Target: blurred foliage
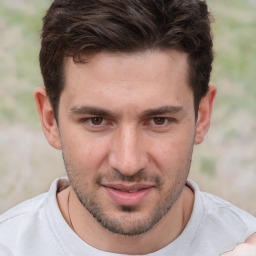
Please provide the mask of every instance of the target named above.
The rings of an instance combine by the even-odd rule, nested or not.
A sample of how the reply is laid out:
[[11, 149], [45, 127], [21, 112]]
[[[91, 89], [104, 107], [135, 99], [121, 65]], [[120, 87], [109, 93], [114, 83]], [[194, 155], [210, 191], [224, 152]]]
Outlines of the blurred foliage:
[[216, 159], [208, 157], [209, 158], [203, 157], [202, 157], [201, 161], [201, 165], [200, 170], [204, 173], [211, 177], [215, 177], [216, 171]]
[[256, 87], [255, 83], [256, 57], [256, 1], [241, 0], [237, 1], [228, 0], [224, 1], [220, 0], [211, 1], [211, 8], [215, 18], [215, 22], [213, 26], [215, 53], [214, 69], [212, 77], [213, 82], [218, 84], [219, 91], [217, 101], [217, 107], [224, 105], [228, 106], [230, 110], [227, 114], [228, 115], [238, 108], [244, 108], [255, 113], [256, 115]]
[[42, 18], [46, 9], [49, 5], [49, 1], [46, 0], [42, 1], [19, 1], [4, 1], [0, 2], [0, 30], [2, 37], [0, 44], [0, 55], [1, 59], [0, 66], [0, 80], [1, 86], [0, 91], [0, 95], [3, 100], [0, 101], [0, 122], [14, 123], [12, 122], [30, 123], [31, 126], [38, 127], [36, 120], [38, 120], [33, 95], [33, 90], [38, 86], [42, 85], [42, 80], [39, 68], [38, 58], [40, 43], [40, 30], [42, 23]]

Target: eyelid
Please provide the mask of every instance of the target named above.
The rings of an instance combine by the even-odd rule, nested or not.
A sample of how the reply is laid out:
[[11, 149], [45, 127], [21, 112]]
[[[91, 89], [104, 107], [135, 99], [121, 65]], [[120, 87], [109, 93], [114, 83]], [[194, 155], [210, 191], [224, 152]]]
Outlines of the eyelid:
[[169, 121], [174, 121], [175, 119], [175, 118], [164, 116], [154, 116], [149, 119], [151, 120], [155, 118], [161, 118], [165, 119]]
[[[168, 122], [168, 119], [165, 117], [154, 117], [150, 119], [150, 122], [157, 126], [162, 126]], [[156, 120], [159, 119], [161, 120], [160, 122], [161, 123], [162, 120], [163, 121], [163, 122], [164, 123], [160, 124], [155, 123], [160, 120]]]
[[[171, 124], [172, 123], [178, 123], [177, 119], [173, 118], [174, 117], [158, 116], [153, 116], [151, 117], [144, 120], [146, 121], [143, 121], [144, 124], [154, 126], [158, 128], [165, 127]], [[81, 124], [82, 123], [85, 123], [94, 128], [99, 128], [105, 125], [107, 125], [113, 122], [114, 121], [105, 117], [99, 116], [91, 116], [89, 117], [85, 117], [80, 119]], [[164, 118], [165, 120], [163, 124], [154, 124], [153, 118]], [[93, 124], [91, 121], [94, 118], [102, 118], [102, 123], [98, 125]]]
[[[175, 118], [163, 116], [153, 116], [155, 117], [150, 117], [152, 118], [148, 119], [150, 121], [147, 121], [148, 124], [153, 126], [157, 128], [161, 128], [166, 127], [172, 124], [172, 123], [176, 123], [178, 122]], [[162, 124], [157, 125], [156, 123], [155, 125], [153, 119], [155, 118], [164, 118], [165, 120], [166, 121]]]
[[[89, 130], [87, 131], [96, 132], [101, 132], [106, 131], [113, 128], [114, 124], [114, 120], [111, 119], [111, 118], [100, 116], [98, 116], [94, 115], [96, 116], [91, 116], [85, 117], [80, 119], [80, 123], [85, 127], [83, 128]], [[92, 123], [91, 119], [93, 119], [94, 118], [102, 118], [102, 123], [98, 125]]]
[[[106, 118], [99, 116], [89, 116], [91, 117], [81, 118], [80, 122], [83, 123], [88, 123], [89, 125], [97, 127], [97, 126], [101, 126], [103, 125], [101, 124], [106, 122]], [[102, 118], [102, 123], [99, 125], [94, 125], [91, 120], [94, 118]]]

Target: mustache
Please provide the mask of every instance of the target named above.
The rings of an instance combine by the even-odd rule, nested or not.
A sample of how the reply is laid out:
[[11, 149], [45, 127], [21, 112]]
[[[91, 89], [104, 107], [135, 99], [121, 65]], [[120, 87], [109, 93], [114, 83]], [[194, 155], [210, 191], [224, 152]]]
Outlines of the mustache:
[[115, 169], [114, 169], [112, 174], [99, 174], [96, 179], [96, 184], [100, 185], [103, 181], [112, 182], [125, 182], [132, 183], [147, 182], [151, 182], [159, 186], [163, 184], [163, 180], [162, 180], [161, 176], [157, 175], [150, 175], [144, 170], [140, 170], [134, 174], [130, 176], [123, 175], [119, 170]]

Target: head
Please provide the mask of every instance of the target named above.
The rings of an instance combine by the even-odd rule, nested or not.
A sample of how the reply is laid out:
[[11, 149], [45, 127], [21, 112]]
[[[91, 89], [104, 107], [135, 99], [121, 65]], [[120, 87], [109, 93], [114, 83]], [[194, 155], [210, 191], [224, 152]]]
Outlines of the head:
[[215, 87], [208, 86], [212, 60], [212, 42], [210, 32], [210, 18], [205, 2], [194, 0], [86, 0], [55, 0], [44, 18], [40, 62], [46, 89], [38, 89], [35, 94], [38, 109], [46, 137], [52, 146], [62, 150], [66, 168], [72, 187], [85, 210], [91, 213], [102, 226], [115, 233], [127, 235], [140, 235], [150, 230], [165, 216], [170, 216], [170, 209], [177, 213], [178, 199], [182, 197], [189, 170], [194, 145], [201, 142], [209, 126], [211, 110], [215, 95]]
[[195, 116], [197, 117], [197, 113], [200, 100], [207, 93], [213, 58], [211, 33], [210, 29], [211, 17], [208, 11], [205, 1], [199, 0], [154, 0], [150, 1], [146, 0], [89, 0], [85, 1], [81, 0], [72, 1], [55, 0], [44, 18], [40, 56], [40, 64], [46, 90], [53, 108], [56, 120], [58, 119], [58, 111], [59, 99], [62, 91], [65, 86], [65, 63], [66, 57], [72, 57], [76, 63], [85, 63], [88, 56], [101, 51], [121, 52], [130, 53], [143, 52], [150, 50], [178, 49], [188, 54], [188, 69], [187, 74], [188, 84], [193, 93], [194, 99]]

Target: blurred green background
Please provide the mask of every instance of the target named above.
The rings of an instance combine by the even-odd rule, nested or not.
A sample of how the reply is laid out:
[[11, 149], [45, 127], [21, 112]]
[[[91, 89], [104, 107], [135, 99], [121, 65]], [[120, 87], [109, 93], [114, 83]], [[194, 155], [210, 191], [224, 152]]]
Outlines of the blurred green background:
[[[211, 81], [218, 86], [218, 93], [212, 120], [211, 128], [205, 142], [195, 148], [190, 177], [199, 183], [202, 190], [214, 193], [256, 215], [256, 188], [255, 184], [256, 176], [256, 57], [256, 0], [213, 0], [208, 2], [215, 19], [213, 27], [215, 51], [214, 68]], [[61, 157], [61, 153], [51, 148], [47, 143], [42, 132], [33, 97], [33, 90], [42, 84], [38, 61], [41, 21], [44, 14], [51, 1], [47, 0], [1, 0], [0, 5], [0, 213], [21, 201], [43, 192], [47, 191], [53, 179], [65, 175]]]

